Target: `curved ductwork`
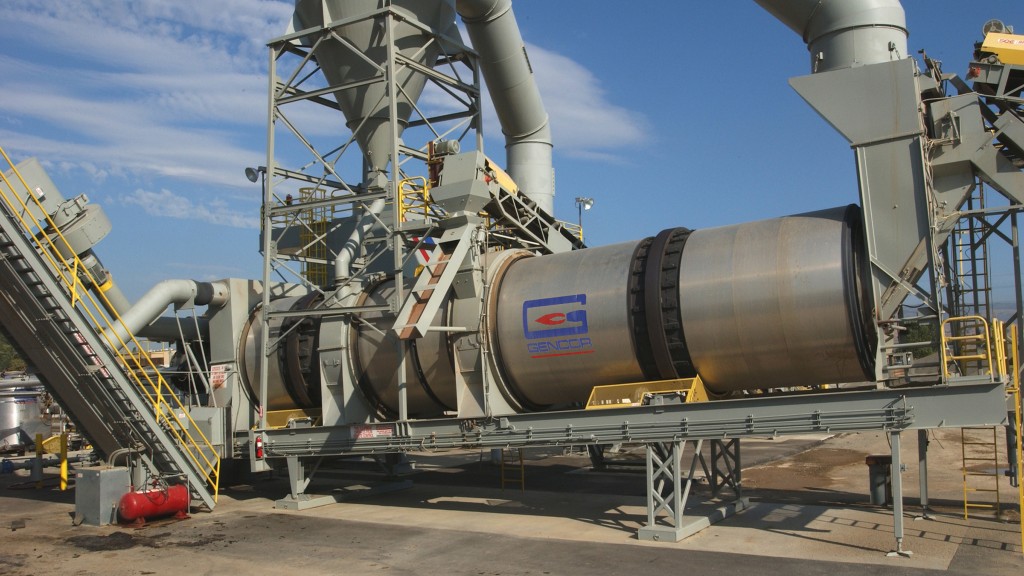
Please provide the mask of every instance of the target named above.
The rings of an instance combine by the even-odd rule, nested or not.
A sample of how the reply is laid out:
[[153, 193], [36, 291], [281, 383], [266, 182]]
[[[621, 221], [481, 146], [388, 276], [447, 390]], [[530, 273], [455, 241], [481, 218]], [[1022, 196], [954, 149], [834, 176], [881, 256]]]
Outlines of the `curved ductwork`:
[[552, 144], [549, 122], [510, 0], [457, 0], [456, 7], [465, 24], [472, 44], [480, 56], [480, 66], [506, 139], [506, 169], [524, 193], [548, 214], [553, 214], [554, 178], [552, 159]]
[[889, 61], [908, 57], [906, 20], [904, 10], [899, 0], [754, 0], [762, 7], [802, 37], [811, 54], [812, 73]]
[[160, 317], [169, 305], [182, 306], [188, 305], [201, 306], [205, 305], [222, 306], [229, 299], [229, 291], [225, 284], [217, 282], [210, 283], [179, 279], [162, 281], [149, 290], [131, 309], [121, 316], [122, 322], [114, 327], [112, 338], [112, 342], [126, 342]]

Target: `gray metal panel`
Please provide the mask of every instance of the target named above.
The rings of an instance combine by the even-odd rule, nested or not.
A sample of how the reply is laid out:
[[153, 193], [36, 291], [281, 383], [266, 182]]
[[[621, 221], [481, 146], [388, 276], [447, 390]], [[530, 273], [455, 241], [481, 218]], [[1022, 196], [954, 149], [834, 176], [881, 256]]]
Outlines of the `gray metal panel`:
[[[923, 141], [917, 137], [912, 139], [861, 147], [856, 150], [866, 235], [876, 287], [877, 318], [884, 320], [892, 318], [927, 266], [929, 253], [926, 244], [930, 236], [928, 205], [924, 172]], [[925, 301], [930, 300], [930, 295], [917, 294]]]
[[75, 470], [75, 515], [83, 524], [99, 526], [117, 523], [117, 507], [121, 498], [131, 490], [131, 482], [128, 468], [124, 467], [111, 468], [103, 466], [79, 468]]
[[918, 109], [919, 95], [915, 77], [916, 65], [913, 60], [896, 61], [799, 77], [790, 79], [790, 85], [831, 125], [855, 146], [866, 143], [922, 133]]
[[[790, 83], [816, 111], [851, 142], [856, 153], [866, 239], [871, 260], [876, 319], [884, 321], [892, 318], [908, 294], [914, 293], [926, 303], [932, 300], [931, 295], [915, 291], [914, 286], [928, 265], [930, 226], [924, 165], [925, 157], [922, 127], [919, 114], [920, 97], [916, 76], [916, 65], [911, 59], [829, 72], [792, 79]], [[884, 362], [876, 362], [880, 371]]]
[[225, 442], [227, 435], [227, 426], [225, 418], [227, 408], [221, 407], [190, 407], [189, 414], [198, 429], [218, 452], [219, 457], [231, 457]]

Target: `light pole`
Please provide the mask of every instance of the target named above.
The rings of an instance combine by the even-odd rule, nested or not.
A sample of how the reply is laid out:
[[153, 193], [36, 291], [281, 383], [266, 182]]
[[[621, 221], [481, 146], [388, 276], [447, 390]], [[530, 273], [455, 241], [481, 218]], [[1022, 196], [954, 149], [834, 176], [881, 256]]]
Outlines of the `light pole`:
[[260, 166], [256, 168], [249, 167], [245, 168], [245, 173], [246, 177], [250, 182], [255, 183], [258, 177], [261, 181], [261, 189], [265, 189], [265, 182], [264, 180], [267, 168], [263, 166]]
[[580, 231], [580, 240], [583, 241], [582, 213], [586, 210], [589, 211], [594, 204], [594, 199], [589, 197], [576, 197], [575, 202], [578, 208], [578, 224]]

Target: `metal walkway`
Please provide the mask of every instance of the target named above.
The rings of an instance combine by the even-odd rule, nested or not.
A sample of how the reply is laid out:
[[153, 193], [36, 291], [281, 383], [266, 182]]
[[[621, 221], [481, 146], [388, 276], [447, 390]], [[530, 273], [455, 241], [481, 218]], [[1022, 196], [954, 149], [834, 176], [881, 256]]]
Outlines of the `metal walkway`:
[[11, 170], [0, 173], [0, 319], [20, 350], [40, 373], [41, 379], [97, 450], [108, 457], [121, 450], [138, 453], [155, 484], [188, 483], [192, 497], [212, 509], [216, 504], [220, 465], [216, 449], [209, 443], [145, 352], [126, 352], [143, 349], [132, 336], [123, 342], [111, 329], [120, 319], [110, 319], [101, 305], [85, 287], [96, 282], [74, 254], [49, 217], [41, 222], [34, 214], [44, 214], [36, 193], [32, 191], [1, 148], [0, 153]]

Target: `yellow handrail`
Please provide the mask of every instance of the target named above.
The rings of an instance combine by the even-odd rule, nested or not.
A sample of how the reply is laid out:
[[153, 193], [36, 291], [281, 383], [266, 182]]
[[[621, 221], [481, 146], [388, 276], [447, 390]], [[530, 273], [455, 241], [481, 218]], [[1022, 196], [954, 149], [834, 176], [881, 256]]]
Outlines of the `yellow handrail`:
[[[1022, 441], [1022, 412], [1023, 408], [1022, 404], [1020, 378], [1020, 361], [1018, 347], [1018, 335], [1017, 328], [1013, 326], [1010, 330], [1009, 340], [1011, 348], [1012, 372], [1010, 392], [1013, 396], [1014, 410], [1014, 421], [1016, 440], [1016, 466], [1018, 494], [1018, 511], [1024, 510], [1024, 441]], [[1019, 522], [1021, 533], [1021, 551], [1024, 555], [1024, 521]]]
[[[399, 196], [398, 201], [400, 221], [405, 222], [409, 213], [420, 214], [426, 218], [430, 213], [431, 202], [430, 195], [430, 185], [426, 178], [421, 176], [405, 178], [399, 182]], [[421, 186], [417, 187], [412, 185], [416, 182], [421, 182]]]
[[[45, 215], [45, 226], [33, 215], [27, 202], [31, 201], [43, 215], [47, 213], [35, 193], [28, 185], [5, 151], [0, 146], [0, 153], [21, 186], [29, 194], [24, 199], [15, 193], [16, 204], [8, 195], [4, 187], [0, 187], [0, 197], [48, 263], [58, 279], [70, 293], [73, 305], [87, 316], [108, 345], [111, 351], [126, 367], [125, 373], [152, 404], [158, 423], [164, 424], [210, 485], [216, 503], [219, 489], [220, 461], [212, 444], [199, 428], [177, 396], [170, 394], [185, 420], [180, 418], [164, 393], [169, 387], [152, 360], [135, 337], [126, 330], [128, 342], [121, 338], [114, 329], [115, 325], [126, 326], [102, 291], [98, 292], [103, 304], [98, 303], [90, 290], [82, 290], [82, 277], [94, 286], [100, 285], [87, 267], [83, 265], [77, 256], [66, 258], [63, 254], [76, 254], [49, 215]], [[0, 169], [0, 179], [13, 194], [18, 189]], [[131, 343], [140, 351], [138, 355], [127, 353]], [[154, 393], [150, 392], [146, 384], [154, 389]], [[107, 310], [109, 317], [100, 310]]]
[[[985, 374], [994, 375], [993, 364], [991, 360], [991, 342], [988, 322], [982, 316], [964, 316], [948, 318], [941, 322], [940, 330], [943, 377], [948, 380], [950, 376], [949, 367], [950, 362], [957, 362], [965, 360], [985, 361], [988, 365]], [[971, 354], [952, 354], [948, 348], [947, 344], [953, 342], [968, 342], [971, 341], [979, 341], [985, 343], [977, 353]], [[946, 335], [946, 329], [947, 325], [973, 323], [976, 329], [981, 328], [983, 333], [953, 335]]]

